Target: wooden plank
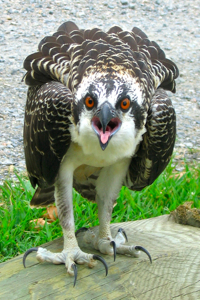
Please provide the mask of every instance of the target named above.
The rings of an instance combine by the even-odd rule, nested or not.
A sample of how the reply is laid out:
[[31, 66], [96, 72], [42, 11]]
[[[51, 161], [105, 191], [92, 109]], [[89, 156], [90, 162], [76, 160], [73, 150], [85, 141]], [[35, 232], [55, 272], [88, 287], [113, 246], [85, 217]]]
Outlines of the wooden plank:
[[[113, 237], [120, 226], [125, 229], [129, 239], [129, 244], [141, 245], [147, 249], [152, 254], [153, 264], [151, 265], [146, 255], [142, 253], [139, 258], [134, 258], [126, 256], [118, 255], [115, 263], [112, 256], [103, 256], [107, 262], [109, 267], [109, 272], [107, 277], [105, 277], [105, 270], [101, 263], [98, 263], [96, 267], [92, 269], [81, 265], [78, 266], [78, 277], [76, 286], [73, 289], [73, 278], [67, 274], [64, 265], [54, 265], [46, 263], [38, 263], [35, 258], [35, 253], [30, 254], [27, 260], [27, 268], [24, 269], [22, 263], [22, 255], [4, 263], [0, 264], [0, 300], [17, 299], [79, 299], [83, 300], [96, 299], [112, 299], [163, 300], [196, 300], [200, 298], [200, 229], [194, 227], [177, 224], [170, 220], [168, 215], [160, 217], [132, 222], [113, 224], [111, 226]], [[62, 238], [43, 245], [54, 252], [62, 250], [63, 239]], [[80, 233], [79, 243], [85, 246], [82, 239], [83, 235]], [[82, 248], [87, 252], [91, 252], [91, 248]], [[92, 254], [99, 252], [92, 250]], [[93, 230], [97, 231], [98, 227]]]

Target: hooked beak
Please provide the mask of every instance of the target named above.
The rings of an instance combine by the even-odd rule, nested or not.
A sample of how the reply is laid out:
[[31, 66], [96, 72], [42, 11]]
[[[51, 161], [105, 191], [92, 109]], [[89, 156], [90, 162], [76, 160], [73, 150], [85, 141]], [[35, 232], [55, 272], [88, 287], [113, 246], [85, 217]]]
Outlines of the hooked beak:
[[111, 105], [106, 101], [101, 107], [98, 111], [96, 115], [92, 118], [92, 127], [99, 139], [100, 145], [103, 151], [104, 150], [105, 150], [111, 137], [120, 129], [121, 125], [121, 121], [120, 121]]

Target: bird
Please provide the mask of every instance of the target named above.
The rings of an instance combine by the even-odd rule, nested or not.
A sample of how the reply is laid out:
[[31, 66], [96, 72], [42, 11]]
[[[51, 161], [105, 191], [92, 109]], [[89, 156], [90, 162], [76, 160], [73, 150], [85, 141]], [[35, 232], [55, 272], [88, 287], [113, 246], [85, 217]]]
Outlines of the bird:
[[[111, 234], [110, 225], [113, 207], [121, 187], [125, 186], [132, 190], [139, 191], [152, 184], [167, 166], [172, 156], [176, 134], [176, 114], [167, 91], [176, 92], [176, 79], [179, 74], [178, 68], [174, 62], [166, 57], [164, 52], [156, 42], [150, 40], [142, 30], [136, 27], [129, 31], [123, 30], [117, 25], [112, 26], [107, 32], [96, 27], [89, 29], [80, 29], [73, 21], [67, 21], [61, 25], [54, 34], [44, 37], [38, 45], [38, 51], [28, 56], [24, 61], [25, 74], [23, 80], [28, 85], [23, 134], [25, 158], [28, 175], [35, 192], [30, 203], [31, 207], [45, 207], [55, 202], [61, 227], [63, 232], [64, 244], [62, 252], [53, 253], [42, 247], [34, 247], [27, 250], [23, 258], [24, 268], [27, 256], [33, 251], [37, 251], [36, 258], [41, 262], [45, 261], [57, 264], [64, 263], [70, 276], [74, 276], [74, 286], [77, 282], [78, 264], [84, 264], [93, 268], [99, 260], [103, 264], [107, 274], [109, 269], [103, 256], [83, 252], [78, 245], [77, 237], [81, 230], [93, 248], [104, 254], [113, 255], [115, 259], [117, 253], [138, 257], [141, 251], [145, 252], [152, 262], [150, 254], [143, 246], [125, 245], [127, 238], [125, 231], [120, 227], [114, 238]], [[99, 230], [96, 236], [91, 229], [82, 228], [75, 232], [72, 196], [73, 188], [87, 200], [96, 202], [98, 208]]]

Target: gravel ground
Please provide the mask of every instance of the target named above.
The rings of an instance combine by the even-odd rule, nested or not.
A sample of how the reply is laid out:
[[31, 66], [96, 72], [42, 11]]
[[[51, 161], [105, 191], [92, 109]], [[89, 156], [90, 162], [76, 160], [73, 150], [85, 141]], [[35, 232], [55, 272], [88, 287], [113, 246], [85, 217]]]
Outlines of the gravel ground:
[[[141, 0], [135, 1], [121, 0], [113, 1], [81, 0], [55, 1], [39, 0], [19, 1], [0, 0], [1, 13], [0, 26], [0, 150], [0, 184], [7, 175], [12, 176], [14, 167], [20, 171], [25, 170], [22, 133], [23, 129], [24, 110], [27, 88], [21, 79], [25, 73], [23, 69], [23, 61], [27, 55], [37, 50], [37, 45], [42, 38], [55, 32], [59, 25], [68, 20], [75, 21], [80, 28], [87, 27], [99, 27], [106, 30], [113, 25], [118, 25], [129, 31], [134, 26], [141, 28], [149, 37], [157, 42], [165, 51], [168, 57], [178, 64], [180, 75], [177, 81], [177, 93], [171, 97], [177, 113], [177, 140], [175, 150], [175, 159], [180, 163], [183, 159], [200, 161], [200, 86], [199, 82], [200, 72], [200, 0]], [[181, 163], [177, 168], [181, 171]]]

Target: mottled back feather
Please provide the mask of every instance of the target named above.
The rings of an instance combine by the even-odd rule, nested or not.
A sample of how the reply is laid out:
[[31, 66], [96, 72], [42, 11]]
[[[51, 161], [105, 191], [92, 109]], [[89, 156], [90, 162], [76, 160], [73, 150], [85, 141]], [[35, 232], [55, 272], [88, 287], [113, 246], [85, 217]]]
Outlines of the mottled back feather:
[[[96, 27], [90, 30], [81, 30], [72, 22], [66, 22], [58, 28], [58, 31], [52, 36], [46, 37], [40, 42], [39, 47], [40, 54], [37, 52], [28, 57], [24, 63], [24, 68], [28, 71], [25, 77], [25, 82], [30, 86], [44, 83], [44, 70], [46, 73], [47, 83], [50, 79], [60, 81], [74, 91], [86, 73], [97, 68], [110, 63], [111, 67], [115, 64], [124, 66], [126, 68], [141, 81], [147, 68], [152, 77], [154, 89], [161, 87], [175, 92], [175, 83], [174, 79], [178, 76], [178, 70], [175, 64], [171, 61], [165, 58], [164, 52], [155, 42], [151, 42], [141, 30], [135, 27], [130, 32], [124, 31], [119, 26], [114, 26], [106, 33]], [[95, 48], [99, 53], [88, 62], [88, 52]], [[120, 56], [120, 53], [124, 53], [124, 56]], [[59, 62], [62, 56], [62, 64]], [[35, 58], [35, 64], [31, 63]], [[67, 81], [66, 74], [69, 74]], [[140, 53], [140, 57], [135, 54]], [[78, 68], [81, 63], [82, 67]]]

